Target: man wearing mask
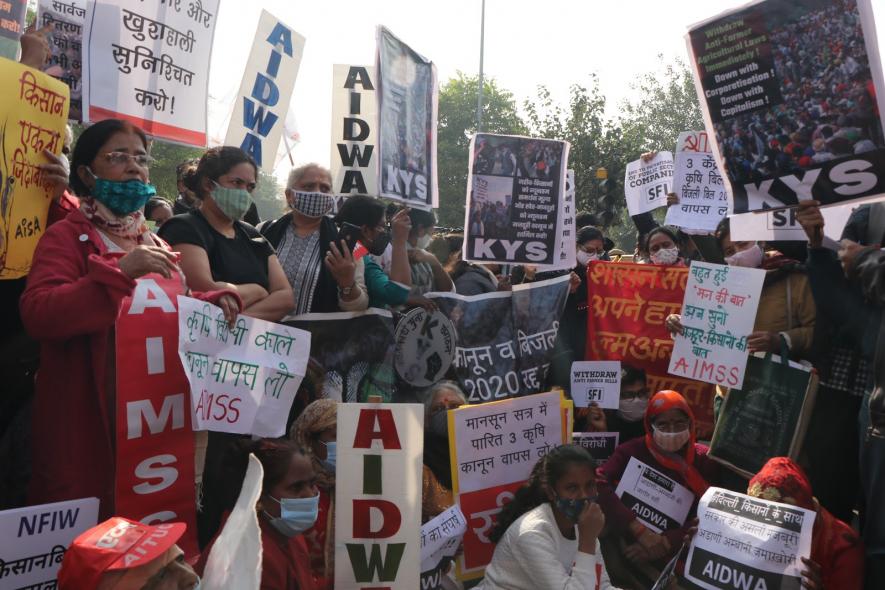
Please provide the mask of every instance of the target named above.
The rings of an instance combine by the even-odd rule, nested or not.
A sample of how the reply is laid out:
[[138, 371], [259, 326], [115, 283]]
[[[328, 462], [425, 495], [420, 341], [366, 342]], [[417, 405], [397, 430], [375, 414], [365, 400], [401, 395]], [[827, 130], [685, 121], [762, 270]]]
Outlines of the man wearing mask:
[[295, 169], [290, 173], [285, 194], [291, 211], [274, 221], [263, 224], [259, 229], [275, 249], [294, 293], [295, 303], [293, 315], [365, 310], [369, 305], [361, 267], [356, 264], [348, 247], [337, 239], [338, 230], [329, 216], [335, 205], [330, 171], [316, 164], [308, 164]]
[[623, 443], [635, 438], [644, 436], [645, 430], [643, 420], [650, 396], [645, 371], [622, 363], [620, 398], [618, 410], [606, 410], [608, 430], [619, 433], [619, 443]]

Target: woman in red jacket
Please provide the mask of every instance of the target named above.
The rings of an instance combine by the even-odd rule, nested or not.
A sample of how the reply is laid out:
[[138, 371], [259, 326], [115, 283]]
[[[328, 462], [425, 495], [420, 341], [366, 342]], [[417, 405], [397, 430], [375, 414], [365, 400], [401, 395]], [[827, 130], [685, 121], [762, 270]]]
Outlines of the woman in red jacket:
[[[254, 454], [263, 466], [262, 491], [256, 506], [261, 534], [262, 555], [261, 590], [315, 590], [307, 544], [302, 534], [313, 526], [317, 519], [320, 494], [316, 485], [316, 474], [310, 457], [294, 442], [284, 439], [237, 440], [226, 457], [227, 476], [224, 486], [228, 508], [232, 508], [241, 489], [248, 464], [249, 454]], [[203, 551], [195, 569], [202, 575], [215, 539]]]
[[[123, 300], [132, 295], [139, 279], [153, 273], [168, 278], [179, 274], [176, 254], [147, 229], [142, 211], [145, 202], [157, 192], [148, 182], [148, 143], [143, 131], [123, 120], [102, 120], [84, 131], [76, 145], [71, 162], [70, 186], [81, 199], [80, 208], [46, 230], [36, 249], [26, 288], [20, 302], [23, 323], [30, 336], [41, 343], [40, 362], [32, 414], [32, 475], [29, 487], [29, 503], [38, 504], [93, 496], [99, 498], [101, 519], [114, 515], [115, 415], [115, 323]], [[217, 292], [198, 296], [220, 305], [231, 322], [240, 308], [238, 297], [229, 293]]]

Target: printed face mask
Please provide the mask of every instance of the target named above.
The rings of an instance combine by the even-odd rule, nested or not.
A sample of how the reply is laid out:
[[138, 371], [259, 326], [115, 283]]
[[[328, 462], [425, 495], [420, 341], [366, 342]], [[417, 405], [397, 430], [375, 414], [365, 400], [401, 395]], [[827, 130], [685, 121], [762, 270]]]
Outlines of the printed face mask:
[[687, 429], [683, 431], [672, 433], [663, 432], [653, 426], [653, 438], [658, 447], [667, 452], [678, 452], [690, 439], [690, 431]]
[[597, 497], [591, 497], [572, 499], [557, 497], [556, 502], [556, 506], [563, 515], [571, 521], [577, 523], [579, 517], [585, 506], [588, 504], [596, 501]]
[[236, 189], [222, 186], [215, 182], [215, 187], [211, 194], [217, 205], [224, 215], [232, 220], [241, 220], [249, 209], [252, 203], [251, 195], [244, 189]]
[[731, 266], [754, 268], [760, 268], [764, 254], [761, 247], [756, 243], [754, 246], [737, 252], [731, 256], [725, 258], [726, 263]]
[[142, 209], [149, 199], [157, 194], [154, 186], [146, 183], [139, 179], [132, 179], [125, 181], [114, 181], [97, 177], [91, 170], [87, 168], [95, 180], [95, 183], [91, 190], [91, 196], [104, 205], [116, 215], [121, 216], [129, 214]]
[[274, 527], [282, 534], [287, 537], [293, 537], [309, 529], [315, 524], [318, 514], [319, 494], [308, 498], [283, 498], [279, 500], [269, 497], [281, 505], [281, 517], [272, 517], [265, 512]]
[[289, 206], [295, 211], [307, 217], [314, 218], [319, 218], [328, 214], [333, 210], [335, 203], [334, 195], [320, 192], [310, 192], [291, 190], [292, 197], [288, 199]]
[[674, 247], [672, 248], [662, 249], [650, 255], [650, 258], [654, 264], [665, 265], [671, 265], [676, 263], [679, 257], [679, 253], [678, 248]]
[[588, 253], [582, 250], [578, 250], [576, 254], [576, 258], [578, 263], [582, 266], [586, 266], [592, 261], [598, 260], [599, 258], [597, 253]]
[[644, 417], [648, 402], [648, 398], [635, 398], [631, 399], [621, 399], [619, 402], [619, 406], [617, 412], [620, 417], [629, 422], [635, 422], [642, 419]]

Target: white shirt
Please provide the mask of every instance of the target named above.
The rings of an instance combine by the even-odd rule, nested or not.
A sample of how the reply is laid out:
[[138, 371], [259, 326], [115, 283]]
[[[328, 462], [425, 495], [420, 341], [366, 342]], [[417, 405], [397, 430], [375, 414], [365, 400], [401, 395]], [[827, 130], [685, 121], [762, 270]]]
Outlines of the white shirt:
[[556, 523], [550, 504], [546, 502], [517, 519], [507, 530], [497, 545], [490, 565], [486, 568], [484, 581], [476, 588], [484, 590], [506, 589], [513, 590], [618, 590], [611, 585], [597, 540], [595, 555], [578, 551], [577, 529], [573, 540], [565, 538]]

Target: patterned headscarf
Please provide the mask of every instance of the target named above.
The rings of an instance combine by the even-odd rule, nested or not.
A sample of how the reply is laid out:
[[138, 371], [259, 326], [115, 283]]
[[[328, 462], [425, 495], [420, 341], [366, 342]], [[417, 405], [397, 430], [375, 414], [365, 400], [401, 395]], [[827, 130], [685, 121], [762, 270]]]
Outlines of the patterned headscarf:
[[337, 425], [337, 409], [338, 401], [330, 399], [319, 399], [309, 404], [293, 424], [290, 430], [290, 438], [305, 450], [311, 458], [317, 478], [317, 485], [326, 489], [333, 489], [335, 481], [335, 473], [329, 471], [324, 462], [315, 455], [313, 451], [312, 442], [320, 432]]
[[[676, 391], [664, 390], [655, 394], [649, 401], [646, 411], [644, 421], [646, 433], [645, 438], [646, 445], [659, 464], [682, 474], [689, 488], [698, 496], [702, 496], [706, 491], [709, 485], [700, 473], [694, 466], [696, 434], [696, 420], [690, 407], [682, 395]], [[689, 418], [690, 424], [689, 428], [690, 436], [689, 441], [682, 455], [665, 452], [659, 448], [654, 441], [652, 423], [656, 417], [672, 409], [680, 410]]]
[[747, 493], [748, 495], [766, 500], [791, 504], [810, 510], [817, 510], [813, 499], [811, 485], [803, 469], [791, 459], [786, 457], [775, 457], [768, 460], [759, 472], [750, 480]]

